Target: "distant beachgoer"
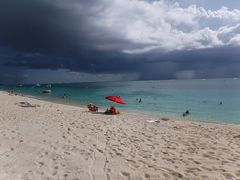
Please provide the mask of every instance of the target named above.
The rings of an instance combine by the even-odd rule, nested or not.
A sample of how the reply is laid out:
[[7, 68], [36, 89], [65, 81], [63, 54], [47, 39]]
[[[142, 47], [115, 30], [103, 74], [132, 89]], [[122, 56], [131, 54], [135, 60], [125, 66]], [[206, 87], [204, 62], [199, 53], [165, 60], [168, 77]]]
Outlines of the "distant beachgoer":
[[181, 115], [184, 117], [190, 114], [189, 110], [187, 110]]
[[113, 106], [111, 106], [109, 110], [107, 107], [107, 111], [106, 109], [105, 114], [109, 114], [113, 115], [120, 114], [120, 112], [116, 110], [117, 109]]
[[67, 97], [65, 93], [64, 94], [62, 97], [62, 99], [68, 98]]
[[94, 105], [93, 104], [93, 109], [94, 111], [98, 111], [98, 107]]
[[222, 105], [223, 104], [221, 100], [219, 104], [220, 105]]
[[142, 101], [141, 97], [138, 102], [140, 103]]
[[98, 107], [94, 105], [92, 105], [91, 103], [87, 105], [88, 108], [90, 112], [97, 112], [98, 111]]

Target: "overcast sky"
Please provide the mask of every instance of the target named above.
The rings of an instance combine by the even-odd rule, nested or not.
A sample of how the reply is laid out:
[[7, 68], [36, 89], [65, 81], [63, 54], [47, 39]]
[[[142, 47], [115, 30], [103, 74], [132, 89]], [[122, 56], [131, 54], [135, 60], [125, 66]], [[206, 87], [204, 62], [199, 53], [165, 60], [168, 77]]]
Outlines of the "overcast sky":
[[50, 0], [0, 0], [0, 83], [24, 83], [65, 82], [96, 81], [168, 79], [220, 78], [240, 77], [240, 2], [236, 0], [216, 0], [212, 1], [206, 0], [168, 0], [163, 1], [157, 0]]

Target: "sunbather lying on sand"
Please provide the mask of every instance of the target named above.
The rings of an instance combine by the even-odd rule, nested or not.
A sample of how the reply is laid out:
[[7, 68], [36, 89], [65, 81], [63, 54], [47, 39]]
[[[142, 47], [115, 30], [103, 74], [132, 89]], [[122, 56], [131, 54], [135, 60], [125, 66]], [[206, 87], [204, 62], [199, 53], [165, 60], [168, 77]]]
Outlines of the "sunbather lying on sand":
[[89, 110], [89, 111], [93, 112], [97, 112], [98, 111], [98, 107], [94, 105], [92, 105], [91, 103], [87, 105], [87, 106]]
[[40, 107], [40, 105], [33, 104], [35, 105], [28, 103], [30, 102], [18, 102], [20, 103], [15, 103], [22, 107]]

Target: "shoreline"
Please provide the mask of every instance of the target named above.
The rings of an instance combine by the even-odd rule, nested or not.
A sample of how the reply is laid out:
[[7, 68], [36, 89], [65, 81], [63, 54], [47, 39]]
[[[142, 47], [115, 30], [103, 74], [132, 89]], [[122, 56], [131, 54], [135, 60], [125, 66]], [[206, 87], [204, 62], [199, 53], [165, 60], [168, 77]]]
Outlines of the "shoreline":
[[[156, 117], [142, 114], [128, 113], [123, 112], [121, 115], [105, 115], [101, 113], [90, 113], [84, 108], [68, 105], [54, 103], [21, 96], [9, 95], [0, 91], [1, 108], [0, 119], [0, 179], [79, 179], [84, 180], [97, 179], [101, 180], [110, 179], [114, 180], [137, 179], [145, 180], [154, 179], [236, 179], [240, 177], [240, 125], [227, 125], [190, 121], [183, 121], [170, 118], [168, 121], [163, 121], [160, 116]], [[160, 120], [160, 123], [156, 122], [150, 123], [149, 120]]]
[[[222, 122], [214, 120], [210, 121], [206, 119], [195, 118], [189, 117], [184, 118], [180, 116], [171, 115], [162, 113], [158, 113], [147, 111], [142, 112], [144, 111], [129, 109], [131, 110], [124, 109], [124, 113], [131, 114], [136, 114], [134, 115], [140, 114], [148, 116], [156, 117], [163, 116], [163, 118], [176, 119], [174, 120], [183, 121], [188, 121], [193, 122], [206, 123], [224, 125], [239, 125], [240, 127], [240, 123], [232, 123]], [[84, 109], [86, 109], [87, 104], [85, 105], [82, 104], [78, 102], [74, 102], [73, 100], [68, 101], [64, 101], [64, 100], [60, 98], [58, 99], [54, 97], [52, 99], [42, 98], [38, 96], [34, 96], [32, 95], [15, 92], [18, 96], [26, 97], [31, 98], [42, 101], [59, 104], [66, 105], [83, 108]], [[8, 92], [4, 90], [0, 90], [0, 93], [3, 92], [8, 94]], [[106, 109], [100, 108], [101, 111], [103, 111]], [[105, 108], [107, 108], [106, 106]]]

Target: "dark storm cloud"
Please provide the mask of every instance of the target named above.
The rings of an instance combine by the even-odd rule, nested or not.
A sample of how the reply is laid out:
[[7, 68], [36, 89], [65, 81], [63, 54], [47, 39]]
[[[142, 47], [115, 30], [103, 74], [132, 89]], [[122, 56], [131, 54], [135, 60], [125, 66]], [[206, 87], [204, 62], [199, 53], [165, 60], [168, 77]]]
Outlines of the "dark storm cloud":
[[81, 44], [77, 42], [83, 38], [78, 35], [79, 32], [75, 29], [79, 29], [78, 24], [84, 25], [83, 21], [81, 16], [76, 20], [71, 12], [56, 6], [45, 1], [44, 1], [31, 0], [33, 1], [25, 0], [20, 1], [16, 0], [7, 1], [9, 0], [2, 0], [0, 3], [0, 40], [1, 46], [9, 47], [17, 51], [24, 52], [38, 52], [38, 51], [52, 54], [59, 53], [64, 53], [71, 52], [71, 50], [76, 50]]
[[[41, 52], [50, 55], [81, 56], [90, 53], [98, 46], [103, 45], [102, 49], [104, 50], [104, 45], [113, 47], [111, 49], [117, 49], [121, 46], [127, 48], [134, 45], [125, 40], [121, 39], [110, 32], [107, 32], [100, 28], [96, 28], [91, 21], [95, 21], [95, 17], [103, 7], [104, 9], [104, 3], [100, 4], [98, 0], [81, 1], [71, 0], [67, 3], [63, 1], [52, 1], [52, 2], [44, 0], [20, 0], [22, 1], [14, 0], [2, 0], [0, 3], [0, 46], [8, 47], [20, 52]], [[77, 4], [75, 10], [73, 4]]]
[[[23, 67], [37, 69], [47, 68], [51, 69], [66, 68], [71, 70], [95, 73], [101, 72], [105, 73], [114, 72], [129, 71], [129, 66], [133, 66], [133, 62], [127, 62], [129, 58], [125, 55], [116, 51], [121, 46], [128, 47], [132, 46], [130, 43], [115, 37], [110, 33], [93, 27], [90, 22], [93, 12], [100, 11], [102, 6], [97, 6], [99, 9], [93, 8], [97, 5], [98, 1], [81, 1], [81, 4], [77, 1], [70, 1], [81, 5], [79, 11], [69, 9], [68, 7], [62, 7], [63, 0], [58, 2], [61, 4], [51, 3], [45, 1], [31, 0], [33, 1], [25, 0], [20, 1], [16, 0], [9, 1], [7, 0], [0, 1], [0, 47], [3, 47], [11, 49], [13, 56], [7, 58], [1, 58], [2, 64], [5, 59], [5, 65], [13, 67]], [[113, 51], [108, 51], [104, 50], [104, 46], [109, 46]], [[100, 45], [102, 45], [102, 50], [100, 51], [95, 48]], [[127, 67], [123, 65], [127, 63]]]
[[[95, 26], [93, 22], [97, 20], [96, 16], [104, 9], [107, 4], [100, 0], [92, 1], [94, 0], [83, 1], [71, 0], [67, 3], [61, 0], [57, 1], [37, 0], [0, 0], [0, 63], [1, 69], [7, 67], [13, 70], [19, 69], [68, 69], [71, 71], [76, 71], [96, 74], [101, 73], [127, 73], [134, 72], [139, 73], [141, 79], [162, 79], [177, 78], [176, 72], [194, 72], [194, 78], [223, 77], [239, 76], [237, 69], [240, 63], [236, 58], [240, 56], [239, 49], [230, 47], [188, 51], [184, 50], [180, 51], [173, 51], [166, 53], [156, 51], [140, 54], [131, 54], [123, 53], [121, 50], [135, 48], [143, 48], [143, 44], [129, 41], [105, 29]], [[10, 77], [9, 72], [5, 72], [0, 76]]]
[[68, 69], [72, 71], [77, 71], [97, 74], [98, 73], [112, 73], [131, 72], [137, 69], [137, 68], [141, 62], [140, 59], [136, 59], [131, 56], [120, 53], [92, 51], [91, 53], [85, 53], [79, 54], [75, 57], [67, 56], [69, 57], [53, 56], [47, 56], [39, 54], [30, 54], [18, 55], [14, 57], [9, 58], [9, 60], [3, 64], [6, 65], [4, 66], [19, 68], [42, 69]]
[[188, 72], [190, 71], [194, 73], [193, 78], [212, 78], [235, 77], [240, 76], [239, 67], [240, 69], [240, 62], [238, 58], [236, 58], [240, 56], [240, 48], [234, 47], [228, 47], [216, 48], [187, 51], [177, 51], [169, 53], [161, 54], [156, 52], [153, 54], [147, 56], [152, 57], [147, 61], [143, 62], [141, 65], [141, 79], [167, 79], [178, 78], [175, 73], [187, 71]]

